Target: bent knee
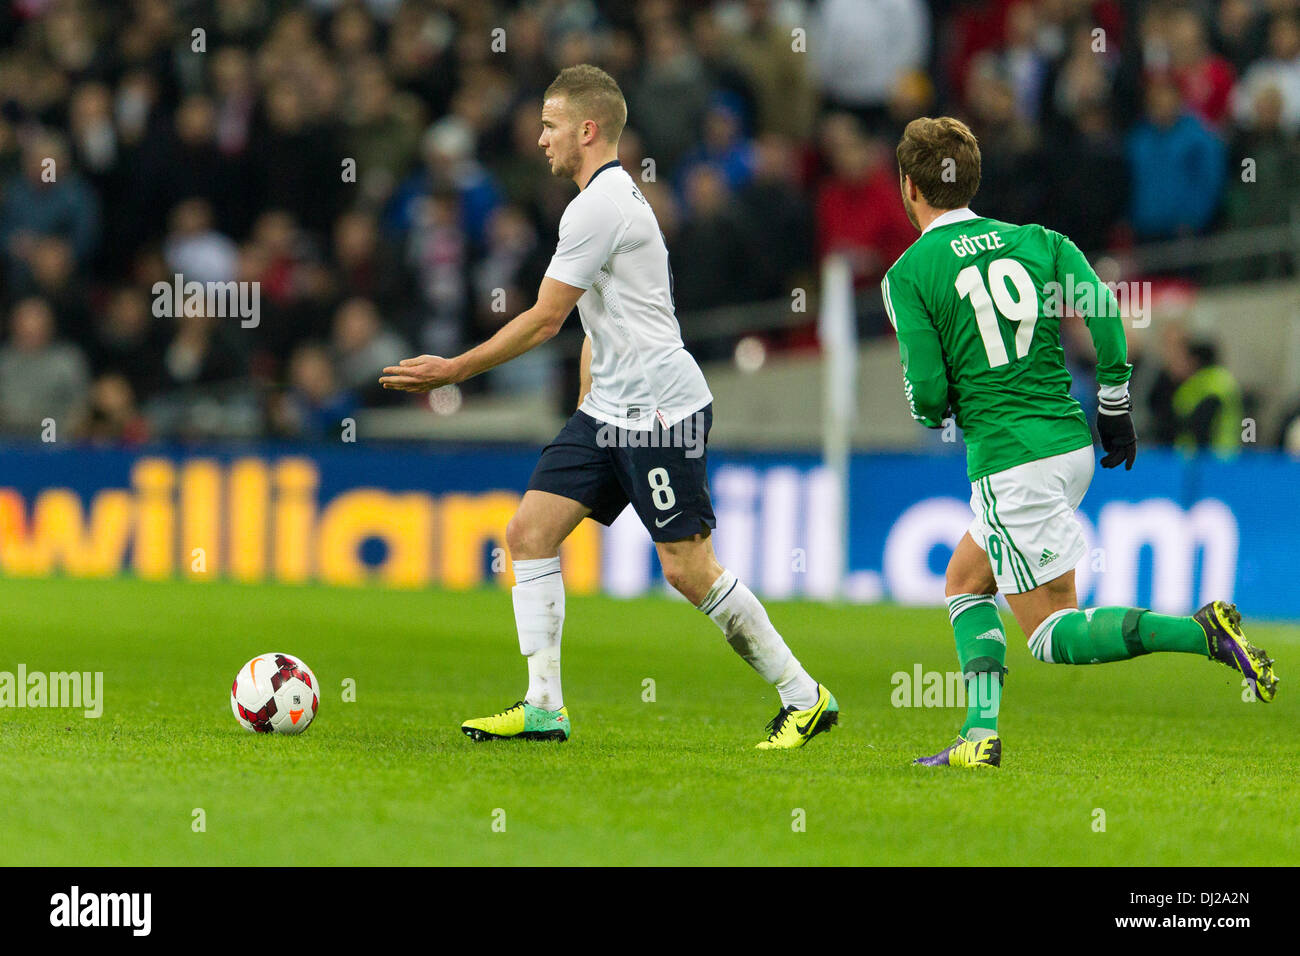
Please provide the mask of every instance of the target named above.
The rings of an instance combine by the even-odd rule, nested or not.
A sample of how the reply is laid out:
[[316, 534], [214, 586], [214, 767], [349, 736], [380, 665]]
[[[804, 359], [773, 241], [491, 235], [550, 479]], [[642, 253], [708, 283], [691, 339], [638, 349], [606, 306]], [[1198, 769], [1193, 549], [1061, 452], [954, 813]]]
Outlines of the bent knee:
[[698, 605], [705, 597], [721, 570], [715, 563], [707, 562], [696, 559], [692, 560], [691, 556], [666, 556], [660, 553], [660, 562], [665, 581], [693, 604]]
[[558, 542], [553, 541], [549, 535], [533, 521], [517, 511], [506, 526], [506, 543], [513, 560], [527, 560], [553, 556], [558, 548]]
[[989, 569], [955, 568], [950, 565], [945, 574], [945, 595], [951, 597], [962, 594], [996, 594], [998, 589], [995, 577]]

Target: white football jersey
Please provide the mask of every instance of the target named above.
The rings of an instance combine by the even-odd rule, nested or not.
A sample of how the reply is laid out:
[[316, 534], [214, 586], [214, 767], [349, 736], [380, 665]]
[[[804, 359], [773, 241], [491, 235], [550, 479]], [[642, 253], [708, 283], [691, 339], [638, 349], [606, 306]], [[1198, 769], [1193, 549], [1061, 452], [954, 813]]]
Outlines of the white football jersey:
[[649, 430], [656, 420], [666, 428], [709, 404], [713, 399], [697, 362], [684, 347], [673, 305], [668, 253], [654, 213], [628, 173], [615, 161], [599, 168], [583, 190], [569, 203], [560, 222], [558, 246], [545, 275], [585, 291], [577, 303], [581, 322], [592, 343], [591, 388], [580, 409], [600, 421], [631, 429]]

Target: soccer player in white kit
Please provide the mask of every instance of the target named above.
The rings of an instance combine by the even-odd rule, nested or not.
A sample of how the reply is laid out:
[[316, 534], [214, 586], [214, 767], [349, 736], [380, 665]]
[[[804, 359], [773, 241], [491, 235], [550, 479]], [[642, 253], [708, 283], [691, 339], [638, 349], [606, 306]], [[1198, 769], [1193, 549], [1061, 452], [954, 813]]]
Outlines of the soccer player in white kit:
[[707, 485], [705, 449], [712, 418], [712, 397], [699, 366], [683, 346], [673, 304], [668, 253], [655, 216], [633, 180], [617, 161], [617, 146], [628, 112], [616, 80], [595, 66], [581, 65], [564, 69], [544, 94], [540, 142], [554, 175], [572, 179], [580, 190], [561, 218], [557, 248], [540, 287], [537, 302], [485, 342], [453, 358], [423, 355], [384, 369], [383, 387], [419, 393], [461, 381], [508, 361], [554, 337], [576, 304], [586, 336], [582, 353], [579, 408], [544, 452], [505, 534], [516, 578], [513, 599], [520, 648], [528, 663], [529, 685], [524, 698], [500, 713], [466, 721], [461, 730], [476, 742], [494, 739], [567, 740], [573, 731], [561, 693], [560, 648], [565, 606], [559, 549], [564, 539], [588, 516], [608, 526], [630, 502], [652, 537], [667, 581], [716, 623], [736, 652], [777, 689], [782, 705], [759, 749], [797, 748], [838, 721], [838, 703], [797, 661], [751, 591], [717, 562], [710, 537], [715, 521]]

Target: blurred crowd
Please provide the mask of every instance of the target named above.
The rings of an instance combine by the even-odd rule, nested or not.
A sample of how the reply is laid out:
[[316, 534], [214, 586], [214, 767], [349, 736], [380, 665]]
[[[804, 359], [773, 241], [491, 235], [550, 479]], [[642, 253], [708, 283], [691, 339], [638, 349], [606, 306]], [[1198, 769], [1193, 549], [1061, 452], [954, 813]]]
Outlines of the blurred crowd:
[[[0, 16], [0, 430], [34, 437], [47, 419], [81, 436], [116, 441], [223, 434], [325, 437], [356, 410], [415, 400], [377, 388], [378, 369], [412, 353], [450, 354], [483, 338], [532, 302], [573, 184], [551, 178], [537, 142], [541, 93], [562, 66], [593, 61], [617, 78], [630, 104], [620, 155], [656, 211], [670, 250], [677, 303], [687, 343], [707, 355], [734, 344], [711, 337], [706, 310], [772, 300], [816, 285], [817, 263], [829, 251], [848, 253], [859, 288], [869, 289], [915, 236], [899, 202], [893, 146], [903, 125], [917, 115], [957, 114], [972, 124], [984, 151], [980, 214], [1056, 227], [1090, 253], [1240, 226], [1285, 222], [1300, 191], [1300, 0], [1125, 2], [1115, 0], [349, 0], [13, 0]], [[179, 274], [194, 282], [258, 282], [256, 326], [200, 309], [161, 315], [155, 287]], [[561, 396], [569, 404], [575, 350], [555, 343], [465, 388]], [[796, 348], [812, 333], [786, 330], [769, 345]]]

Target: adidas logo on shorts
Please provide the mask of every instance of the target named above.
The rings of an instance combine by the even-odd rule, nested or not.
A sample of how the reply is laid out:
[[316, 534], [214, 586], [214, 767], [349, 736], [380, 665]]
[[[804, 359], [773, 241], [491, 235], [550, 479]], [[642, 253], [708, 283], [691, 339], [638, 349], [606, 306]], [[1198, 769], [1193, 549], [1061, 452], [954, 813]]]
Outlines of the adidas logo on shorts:
[[1058, 555], [1048, 549], [1044, 549], [1039, 559], [1038, 566], [1040, 568], [1044, 567], [1048, 564], [1057, 559]]

